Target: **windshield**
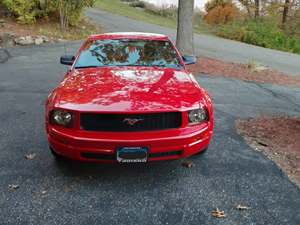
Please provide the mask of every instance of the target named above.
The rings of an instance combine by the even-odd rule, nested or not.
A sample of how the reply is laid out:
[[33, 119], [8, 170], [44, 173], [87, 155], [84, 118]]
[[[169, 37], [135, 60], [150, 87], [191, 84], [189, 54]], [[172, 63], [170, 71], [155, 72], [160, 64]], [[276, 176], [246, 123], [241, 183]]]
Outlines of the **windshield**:
[[105, 66], [155, 66], [173, 68], [177, 68], [181, 67], [180, 60], [179, 62], [178, 56], [172, 44], [168, 41], [146, 40], [138, 40], [119, 39], [115, 40], [99, 40], [87, 42], [82, 50], [78, 59], [74, 68], [100, 67]]

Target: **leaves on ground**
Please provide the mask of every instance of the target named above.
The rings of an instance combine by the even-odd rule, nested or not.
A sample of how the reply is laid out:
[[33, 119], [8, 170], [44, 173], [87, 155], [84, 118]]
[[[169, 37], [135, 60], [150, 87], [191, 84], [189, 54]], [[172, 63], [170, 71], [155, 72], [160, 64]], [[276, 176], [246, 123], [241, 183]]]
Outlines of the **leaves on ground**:
[[182, 164], [183, 167], [190, 168], [194, 166], [194, 163], [191, 161], [185, 161], [186, 162], [182, 162], [181, 166]]
[[260, 140], [257, 140], [257, 143], [262, 146], [267, 147], [268, 145], [268, 144]]
[[9, 190], [15, 190], [19, 188], [19, 185], [15, 184], [11, 184], [8, 186]]
[[243, 136], [247, 143], [255, 150], [261, 152], [274, 162], [286, 173], [289, 178], [299, 186], [300, 186], [300, 171], [299, 167], [300, 163], [300, 135], [300, 117], [279, 116], [275, 117], [270, 117], [267, 115], [263, 115], [258, 117], [244, 120], [236, 120], [236, 127], [239, 134]]
[[217, 218], [225, 218], [226, 216], [225, 212], [220, 210], [217, 208], [211, 212], [211, 215]]
[[251, 208], [249, 207], [244, 205], [238, 204], [236, 207], [237, 210], [241, 210], [242, 211], [243, 210], [247, 210]]
[[32, 160], [36, 157], [36, 153], [30, 153], [25, 155], [25, 159]]

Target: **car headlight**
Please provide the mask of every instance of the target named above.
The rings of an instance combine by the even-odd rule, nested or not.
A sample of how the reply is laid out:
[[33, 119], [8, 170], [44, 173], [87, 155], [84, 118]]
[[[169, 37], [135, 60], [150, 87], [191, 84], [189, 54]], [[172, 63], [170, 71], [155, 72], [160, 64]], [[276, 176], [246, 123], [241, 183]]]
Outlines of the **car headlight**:
[[188, 118], [189, 124], [195, 124], [203, 122], [208, 121], [208, 113], [206, 109], [204, 108], [198, 108], [200, 109], [196, 109], [188, 111]]
[[53, 125], [54, 124], [66, 127], [71, 127], [72, 125], [73, 120], [73, 116], [71, 112], [66, 111], [62, 110], [52, 110], [50, 114], [50, 121]]

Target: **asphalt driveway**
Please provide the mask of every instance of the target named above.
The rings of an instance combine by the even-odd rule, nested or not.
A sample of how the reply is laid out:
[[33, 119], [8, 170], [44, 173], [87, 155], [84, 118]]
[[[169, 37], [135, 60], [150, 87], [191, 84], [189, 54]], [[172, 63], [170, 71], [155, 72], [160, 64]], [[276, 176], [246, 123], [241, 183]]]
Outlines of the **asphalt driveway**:
[[[195, 165], [192, 169], [181, 167], [181, 161], [176, 161], [142, 165], [115, 166], [109, 165], [70, 163], [56, 163], [49, 152], [43, 126], [43, 105], [49, 91], [59, 83], [66, 68], [58, 64], [59, 55], [64, 54], [63, 44], [38, 47], [20, 48], [11, 49], [12, 58], [0, 66], [0, 225], [55, 224], [111, 224], [229, 224], [250, 224], [295, 225], [300, 224], [300, 189], [293, 185], [275, 164], [247, 146], [234, 129], [234, 119], [242, 117], [251, 117], [263, 113], [300, 115], [300, 88], [287, 88], [271, 85], [262, 85], [230, 79], [214, 78], [202, 75], [197, 78], [201, 85], [208, 89], [213, 98], [215, 107], [215, 134], [209, 150], [203, 155], [191, 158]], [[223, 219], [214, 218], [210, 214], [215, 207], [225, 211], [227, 217]], [[244, 204], [252, 208], [242, 212], [235, 209], [236, 204]], [[25, 160], [24, 155], [31, 152], [36, 153], [36, 158], [32, 160]], [[19, 188], [13, 191], [8, 189], [9, 184], [18, 184]], [[67, 49], [77, 49], [78, 43], [67, 44]]]

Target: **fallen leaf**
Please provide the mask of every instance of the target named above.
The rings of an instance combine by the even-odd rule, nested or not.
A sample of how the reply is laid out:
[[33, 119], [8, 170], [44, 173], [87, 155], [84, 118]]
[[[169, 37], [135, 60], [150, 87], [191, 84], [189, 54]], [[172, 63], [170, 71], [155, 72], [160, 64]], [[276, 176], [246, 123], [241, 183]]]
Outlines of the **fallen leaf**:
[[249, 207], [244, 205], [238, 204], [236, 207], [237, 210], [247, 210], [251, 208]]
[[227, 215], [223, 212], [225, 211], [222, 211], [217, 208], [211, 212], [211, 215], [217, 218], [225, 218], [226, 216]]
[[184, 163], [183, 161], [181, 165], [184, 167], [190, 168], [194, 166], [193, 162], [191, 161], [185, 161]]
[[15, 190], [19, 188], [19, 185], [13, 184], [11, 184], [8, 186], [9, 190]]
[[259, 140], [258, 139], [257, 143], [262, 146], [267, 147], [269, 145], [265, 143]]
[[29, 153], [31, 154], [27, 154], [26, 153], [25, 158], [29, 160], [33, 160], [36, 156], [36, 153]]

